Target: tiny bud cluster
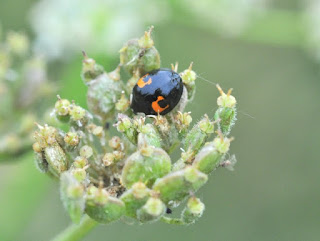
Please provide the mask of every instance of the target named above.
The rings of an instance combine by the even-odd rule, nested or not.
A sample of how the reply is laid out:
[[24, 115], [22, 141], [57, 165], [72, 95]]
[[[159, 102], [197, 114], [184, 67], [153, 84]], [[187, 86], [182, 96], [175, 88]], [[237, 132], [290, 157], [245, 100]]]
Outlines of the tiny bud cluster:
[[[226, 94], [217, 86], [221, 95], [218, 99], [218, 108], [214, 116], [205, 115], [192, 125], [193, 118], [190, 112], [185, 112], [184, 107], [192, 100], [195, 90], [196, 73], [192, 69], [192, 64], [180, 74], [183, 85], [183, 93], [178, 105], [165, 115], [147, 115], [133, 112], [130, 107], [130, 96], [132, 89], [144, 74], [160, 68], [160, 56], [151, 37], [152, 27], [141, 38], [128, 41], [120, 51], [120, 63], [113, 72], [106, 72], [103, 67], [84, 53], [82, 77], [84, 83], [88, 88], [87, 93], [88, 111], [74, 102], [58, 97], [53, 114], [68, 127], [67, 131], [47, 125], [38, 125], [38, 130], [34, 133], [35, 142], [33, 146], [37, 166], [41, 171], [60, 179], [61, 199], [73, 222], [79, 223], [84, 213], [100, 223], [107, 223], [115, 221], [125, 216], [141, 223], [148, 223], [160, 220], [172, 224], [192, 224], [203, 215], [205, 206], [194, 194], [208, 181], [208, 175], [220, 167], [233, 168], [236, 159], [224, 160], [229, 151], [232, 138], [227, 137], [236, 119], [236, 100], [231, 94], [231, 90]], [[169, 213], [180, 205], [186, 205], [179, 218], [171, 218]], [[180, 147], [180, 158], [174, 162], [171, 153]], [[127, 81], [121, 74], [120, 67], [131, 75]], [[178, 64], [172, 67], [177, 72]], [[117, 120], [113, 126], [109, 124]]]

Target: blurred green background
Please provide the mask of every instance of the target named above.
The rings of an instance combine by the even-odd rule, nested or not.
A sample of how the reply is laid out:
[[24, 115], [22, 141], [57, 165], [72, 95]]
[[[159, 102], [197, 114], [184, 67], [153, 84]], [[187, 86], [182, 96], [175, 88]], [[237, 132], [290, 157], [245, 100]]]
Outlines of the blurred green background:
[[[194, 60], [194, 70], [202, 77], [198, 79], [196, 97], [188, 107], [195, 117], [194, 122], [207, 112], [212, 118], [215, 110], [218, 93], [214, 83], [218, 83], [225, 89], [232, 87], [238, 102], [238, 120], [232, 134], [235, 138], [230, 151], [236, 155], [238, 161], [234, 173], [220, 168], [211, 176], [207, 185], [201, 189], [198, 195], [206, 205], [204, 216], [194, 225], [186, 227], [168, 225], [160, 223], [144, 225], [128, 225], [120, 222], [106, 226], [99, 226], [88, 235], [84, 240], [145, 240], [152, 241], [175, 240], [191, 241], [198, 240], [234, 240], [238, 241], [261, 240], [293, 241], [312, 240], [320, 240], [320, 176], [319, 119], [320, 121], [319, 95], [320, 85], [319, 64], [304, 44], [304, 29], [289, 16], [287, 12], [302, 13], [302, 1], [294, 0], [277, 0], [270, 3], [273, 9], [285, 14], [272, 19], [267, 15], [250, 30], [240, 36], [228, 37], [211, 28], [209, 23], [195, 18], [191, 13], [187, 3], [183, 4], [179, 1], [170, 1], [167, 7], [171, 15], [155, 24], [154, 38], [156, 46], [161, 54], [163, 67], [169, 67], [172, 62], [179, 61], [180, 70], [184, 69]], [[28, 240], [33, 241], [48, 240], [68, 225], [70, 221], [60, 202], [58, 184], [36, 170], [34, 166], [32, 153], [28, 153], [13, 163], [0, 164], [0, 240]], [[59, 82], [61, 96], [72, 99], [85, 106], [85, 87], [80, 80], [81, 60], [81, 48], [80, 50], [65, 61], [53, 60], [50, 71]], [[0, 0], [0, 20], [4, 30], [22, 30], [36, 37], [30, 25], [30, 8], [38, 1], [32, 0]], [[116, 67], [118, 60], [116, 55], [95, 54], [109, 70]], [[139, 14], [149, 14], [141, 8]], [[104, 43], [92, 42], [92, 46]]]

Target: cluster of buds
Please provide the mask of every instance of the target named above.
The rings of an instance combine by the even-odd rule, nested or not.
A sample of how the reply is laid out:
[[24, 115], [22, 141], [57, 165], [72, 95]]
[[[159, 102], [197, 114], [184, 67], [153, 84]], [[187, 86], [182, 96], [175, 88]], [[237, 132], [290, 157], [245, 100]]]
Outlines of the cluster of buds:
[[29, 40], [25, 34], [18, 32], [8, 32], [5, 37], [0, 43], [0, 161], [12, 160], [12, 157], [19, 155], [29, 150], [32, 144], [33, 139], [31, 134], [34, 127], [34, 123], [39, 116], [36, 115], [44, 111], [47, 104], [45, 100], [56, 90], [52, 83], [48, 82], [46, 66], [46, 62], [38, 55], [32, 54]]
[[[201, 120], [191, 126], [192, 119], [191, 112], [183, 112], [187, 102], [192, 100], [195, 89], [196, 74], [192, 69], [192, 65], [180, 74], [184, 87], [180, 102], [172, 111], [165, 115], [153, 115], [135, 114], [129, 107], [132, 88], [142, 75], [160, 67], [160, 56], [155, 47], [149, 30], [141, 38], [128, 41], [120, 51], [120, 64], [114, 71], [107, 73], [102, 66], [84, 54], [82, 76], [84, 83], [88, 86], [87, 99], [89, 110], [85, 110], [74, 102], [59, 97], [55, 105], [54, 115], [70, 129], [65, 130], [45, 125], [39, 127], [34, 136], [36, 141], [33, 148], [36, 153], [36, 163], [40, 170], [60, 179], [61, 199], [73, 222], [79, 223], [84, 214], [101, 223], [107, 223], [128, 217], [141, 223], [160, 221], [172, 224], [191, 224], [201, 217], [205, 205], [194, 194], [208, 181], [208, 175], [219, 167], [232, 167], [236, 159], [227, 160], [231, 140], [228, 136], [236, 118], [236, 100], [231, 94], [231, 89], [226, 95], [218, 85], [221, 96], [218, 99], [218, 109], [212, 118], [205, 114]], [[180, 205], [186, 204], [180, 216], [173, 218], [171, 213]], [[180, 147], [181, 157], [174, 162], [170, 154]], [[131, 76], [126, 82], [121, 75], [120, 68], [126, 70]], [[177, 65], [172, 68], [177, 72]]]

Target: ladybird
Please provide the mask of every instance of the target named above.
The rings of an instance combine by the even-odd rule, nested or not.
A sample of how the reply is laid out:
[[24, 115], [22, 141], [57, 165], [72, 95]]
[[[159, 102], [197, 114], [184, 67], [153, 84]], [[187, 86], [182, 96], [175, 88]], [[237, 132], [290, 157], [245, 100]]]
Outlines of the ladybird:
[[168, 69], [160, 68], [152, 71], [140, 78], [134, 87], [132, 92], [131, 107], [135, 114], [136, 113], [141, 112], [147, 115], [155, 115], [157, 114], [164, 115], [170, 112], [179, 102], [181, 98], [183, 91], [183, 83], [181, 78], [179, 74], [172, 70]]

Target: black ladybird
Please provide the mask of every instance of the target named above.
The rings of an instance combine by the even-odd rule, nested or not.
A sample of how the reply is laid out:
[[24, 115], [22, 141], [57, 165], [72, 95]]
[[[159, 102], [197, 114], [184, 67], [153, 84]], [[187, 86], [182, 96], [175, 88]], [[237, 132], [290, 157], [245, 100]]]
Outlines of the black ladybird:
[[179, 74], [169, 69], [158, 69], [148, 73], [139, 79], [137, 83], [134, 87], [132, 93], [131, 107], [135, 114], [136, 113], [141, 112], [147, 115], [154, 115], [159, 114], [164, 115], [170, 112], [179, 102], [181, 98], [183, 90], [183, 85], [182, 80]]

